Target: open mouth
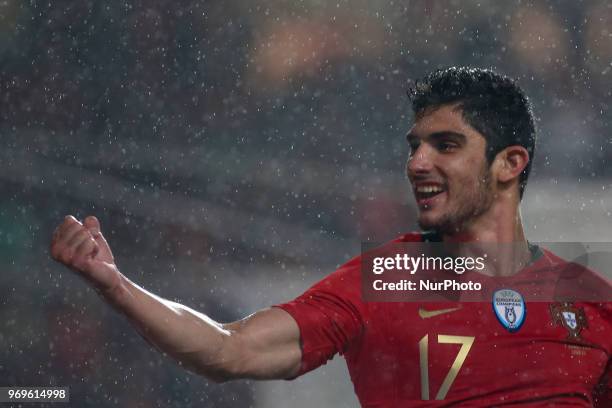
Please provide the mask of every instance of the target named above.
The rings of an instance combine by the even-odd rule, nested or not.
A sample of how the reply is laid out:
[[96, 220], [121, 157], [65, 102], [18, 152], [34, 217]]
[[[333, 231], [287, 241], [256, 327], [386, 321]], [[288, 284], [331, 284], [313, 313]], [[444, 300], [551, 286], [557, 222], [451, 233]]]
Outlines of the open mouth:
[[446, 191], [441, 185], [417, 185], [414, 190], [416, 200], [419, 205], [427, 205], [431, 204], [434, 198], [440, 195]]

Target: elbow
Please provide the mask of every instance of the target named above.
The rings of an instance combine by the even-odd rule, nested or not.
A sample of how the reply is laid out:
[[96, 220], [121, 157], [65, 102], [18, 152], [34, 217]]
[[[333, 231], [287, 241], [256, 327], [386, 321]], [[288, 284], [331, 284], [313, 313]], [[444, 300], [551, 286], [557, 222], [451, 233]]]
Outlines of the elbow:
[[235, 366], [231, 364], [227, 364], [220, 367], [216, 367], [212, 370], [210, 366], [204, 369], [197, 370], [196, 373], [200, 374], [209, 380], [215, 383], [220, 384], [239, 379], [249, 378], [249, 376], [242, 370]]
[[245, 361], [241, 355], [243, 353], [230, 353], [228, 354], [222, 353], [219, 359], [213, 362], [200, 359], [185, 367], [187, 368], [195, 373], [204, 377], [212, 382], [220, 384], [239, 379], [249, 378], [248, 371], [245, 367]]
[[184, 368], [206, 378], [211, 381], [217, 383], [224, 383], [233, 380], [245, 378], [249, 378], [249, 354], [238, 336], [233, 336], [223, 337], [216, 350], [201, 350], [189, 352], [177, 353], [174, 356]]
[[193, 362], [187, 362], [178, 360], [178, 364], [183, 368], [207, 379], [215, 383], [220, 384], [236, 379], [241, 378], [231, 370], [223, 366], [212, 366], [209, 364], [204, 364]]
[[237, 356], [233, 356], [229, 359], [224, 361], [220, 369], [209, 371], [207, 377], [215, 383], [223, 383], [234, 380], [252, 378], [247, 368], [246, 361], [242, 358]]
[[220, 384], [233, 380], [241, 378], [235, 370], [229, 364], [222, 362], [217, 362], [213, 363], [196, 359], [192, 358], [188, 359], [176, 358], [178, 364], [183, 368], [205, 378], [210, 381]]

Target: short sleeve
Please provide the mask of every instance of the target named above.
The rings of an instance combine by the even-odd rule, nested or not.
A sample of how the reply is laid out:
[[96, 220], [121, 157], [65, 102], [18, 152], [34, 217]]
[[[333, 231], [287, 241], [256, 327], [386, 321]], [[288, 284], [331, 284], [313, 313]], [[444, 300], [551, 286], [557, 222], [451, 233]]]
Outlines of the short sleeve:
[[600, 383], [595, 391], [594, 400], [594, 407], [599, 407], [603, 408], [612, 406], [612, 359], [608, 363], [606, 371]]
[[313, 286], [300, 296], [292, 301], [283, 304], [275, 305], [289, 313], [298, 324], [300, 331], [302, 354], [302, 365], [297, 377], [324, 364], [337, 353], [345, 353], [352, 343], [361, 335], [364, 325], [364, 307], [361, 299], [360, 276], [360, 258], [355, 258]]

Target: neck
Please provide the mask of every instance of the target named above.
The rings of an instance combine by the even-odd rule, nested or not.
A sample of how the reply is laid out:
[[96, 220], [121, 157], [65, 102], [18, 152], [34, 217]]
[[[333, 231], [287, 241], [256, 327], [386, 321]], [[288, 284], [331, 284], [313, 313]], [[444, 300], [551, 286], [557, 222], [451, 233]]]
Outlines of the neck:
[[500, 243], [515, 243], [526, 242], [520, 213], [518, 206], [510, 209], [494, 205], [484, 214], [480, 215], [477, 219], [473, 220], [466, 226], [455, 232], [443, 233], [442, 236], [444, 242], [477, 242]]
[[481, 273], [492, 276], [507, 276], [512, 275], [526, 266], [531, 261], [531, 255], [524, 232], [518, 204], [509, 205], [499, 200], [487, 211], [474, 220], [467, 226], [456, 232], [441, 234], [445, 243], [455, 243], [463, 245], [451, 245], [458, 256], [466, 256], [475, 257], [487, 254], [486, 268]]

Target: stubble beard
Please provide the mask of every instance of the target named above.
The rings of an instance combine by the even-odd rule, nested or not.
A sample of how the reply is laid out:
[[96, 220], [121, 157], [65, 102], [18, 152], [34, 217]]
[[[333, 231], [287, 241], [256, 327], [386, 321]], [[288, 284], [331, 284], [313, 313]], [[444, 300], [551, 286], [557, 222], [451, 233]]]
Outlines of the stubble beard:
[[[486, 163], [481, 170], [476, 182], [471, 185], [476, 186], [469, 191], [462, 190], [457, 193], [451, 198], [449, 192], [447, 192], [449, 201], [454, 208], [449, 209], [437, 219], [428, 222], [419, 218], [419, 227], [423, 230], [432, 230], [442, 235], [446, 234], [451, 235], [464, 231], [475, 220], [481, 215], [487, 212], [492, 206], [494, 194], [492, 190], [492, 180], [489, 167]], [[459, 185], [468, 185], [470, 184], [457, 182], [455, 188]]]

